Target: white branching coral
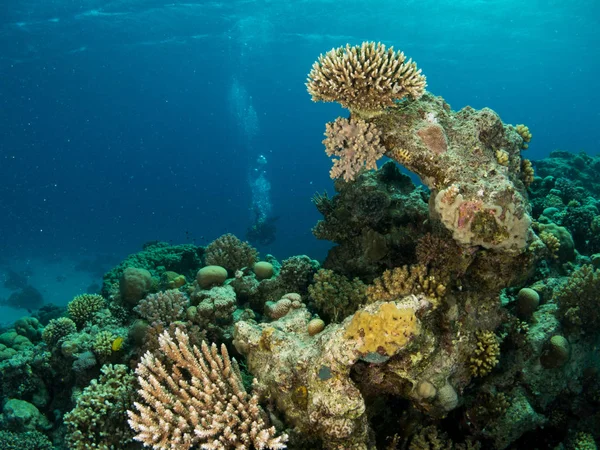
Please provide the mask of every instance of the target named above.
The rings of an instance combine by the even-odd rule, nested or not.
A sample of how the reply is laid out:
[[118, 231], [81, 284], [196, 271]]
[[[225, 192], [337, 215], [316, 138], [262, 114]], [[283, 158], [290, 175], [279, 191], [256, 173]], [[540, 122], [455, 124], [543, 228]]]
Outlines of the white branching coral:
[[395, 102], [407, 96], [417, 99], [423, 94], [426, 86], [426, 80], [412, 60], [407, 61], [403, 52], [394, 51], [393, 47], [387, 48], [384, 44], [372, 42], [363, 42], [362, 45], [340, 47], [320, 56], [313, 66], [306, 84], [313, 101], [337, 102], [353, 112], [363, 116], [372, 116], [382, 111], [385, 107], [394, 106]]
[[322, 141], [326, 148], [326, 154], [331, 157], [339, 157], [333, 160], [333, 166], [330, 172], [330, 178], [337, 178], [341, 176], [347, 181], [353, 180], [363, 169], [370, 170], [377, 170], [377, 162], [385, 153], [386, 149], [381, 143], [379, 131], [374, 124], [368, 123], [361, 119], [348, 119], [340, 117], [334, 121], [326, 124], [326, 139]]
[[215, 343], [210, 347], [203, 341], [200, 348], [190, 345], [188, 335], [180, 329], [176, 329], [173, 337], [166, 331], [159, 336], [160, 358], [147, 351], [136, 370], [141, 388], [138, 392], [142, 400], [134, 404], [136, 411], [128, 411], [130, 427], [138, 434], [133, 438], [154, 449], [188, 450], [193, 447], [208, 450], [243, 449], [284, 449], [287, 435], [275, 436], [276, 428], [267, 426], [263, 413], [258, 404], [258, 396], [254, 393], [250, 396], [244, 389], [239, 368], [235, 360], [231, 360], [224, 344], [219, 351]]

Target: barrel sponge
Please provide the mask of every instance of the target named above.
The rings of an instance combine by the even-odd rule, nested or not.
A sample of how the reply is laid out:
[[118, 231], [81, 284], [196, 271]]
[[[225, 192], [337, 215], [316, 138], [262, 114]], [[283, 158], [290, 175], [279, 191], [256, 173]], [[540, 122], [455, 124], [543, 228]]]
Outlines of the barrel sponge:
[[326, 150], [326, 154], [330, 157], [336, 157], [340, 159], [334, 159], [334, 163], [329, 175], [332, 179], [343, 177], [345, 181], [352, 181], [363, 169], [370, 170], [377, 170], [377, 162], [384, 154], [386, 150], [381, 143], [380, 133], [374, 124], [368, 123], [361, 119], [348, 119], [339, 117], [333, 122], [327, 123], [324, 143]]
[[313, 101], [337, 102], [354, 113], [366, 117], [376, 115], [386, 107], [394, 106], [395, 102], [407, 96], [417, 99], [421, 97], [426, 87], [426, 79], [411, 59], [407, 61], [403, 52], [394, 51], [393, 47], [387, 48], [384, 44], [364, 41], [361, 45], [340, 47], [319, 56], [308, 76], [306, 85]]
[[409, 344], [412, 338], [420, 334], [420, 324], [415, 314], [415, 310], [411, 306], [389, 302], [384, 302], [370, 312], [363, 309], [354, 314], [345, 331], [345, 338], [358, 341], [358, 350], [361, 354], [376, 353], [392, 356]]

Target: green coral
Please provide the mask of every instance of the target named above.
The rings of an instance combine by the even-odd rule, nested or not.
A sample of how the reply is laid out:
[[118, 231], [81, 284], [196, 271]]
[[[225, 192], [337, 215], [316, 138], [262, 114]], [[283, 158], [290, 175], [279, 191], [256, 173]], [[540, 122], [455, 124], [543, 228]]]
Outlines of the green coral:
[[102, 296], [97, 294], [83, 294], [75, 297], [73, 299], [67, 306], [67, 310], [69, 315], [78, 326], [81, 327], [93, 318], [95, 314], [106, 306], [106, 302]]
[[105, 359], [109, 358], [112, 354], [113, 350], [112, 348], [113, 342], [117, 337], [109, 331], [100, 331], [96, 336], [94, 342], [92, 346], [95, 354], [101, 359]]
[[593, 266], [589, 265], [584, 265], [571, 274], [571, 276], [554, 292], [553, 299], [558, 305], [558, 314], [561, 321], [566, 325], [574, 329], [581, 327], [584, 331], [593, 332], [598, 328], [600, 317], [600, 300], [598, 296], [600, 289], [600, 270], [594, 270]]
[[21, 433], [17, 433], [9, 431], [0, 431], [0, 450], [52, 450], [53, 448], [52, 444], [46, 435], [38, 431], [30, 431]]
[[54, 347], [61, 343], [67, 336], [78, 331], [74, 321], [65, 317], [61, 317], [56, 319], [52, 319], [44, 329], [42, 334], [42, 338], [49, 347]]
[[64, 416], [64, 421], [67, 427], [66, 442], [71, 450], [77, 450], [123, 448], [123, 443], [132, 441], [133, 433], [127, 424], [127, 416], [126, 411], [132, 407], [135, 384], [135, 377], [129, 371], [125, 365], [104, 365], [101, 370], [101, 375], [97, 380], [93, 380], [84, 390], [77, 400], [75, 408]]
[[360, 305], [366, 303], [366, 286], [360, 279], [355, 277], [351, 280], [344, 276], [327, 269], [321, 269], [314, 276], [313, 282], [308, 289], [310, 295], [313, 300], [316, 307], [325, 319], [332, 321], [338, 322], [356, 311]]
[[207, 265], [212, 265], [224, 267], [232, 274], [236, 271], [245, 267], [253, 267], [258, 259], [258, 251], [247, 242], [243, 242], [232, 234], [226, 234], [211, 242], [206, 248], [205, 261]]
[[104, 276], [102, 291], [104, 295], [108, 296], [121, 279], [124, 272], [128, 267], [136, 267], [145, 269], [151, 272], [154, 276], [159, 276], [168, 271], [175, 272], [184, 276], [189, 279], [193, 279], [195, 273], [201, 265], [201, 259], [204, 253], [204, 248], [190, 244], [174, 245], [164, 242], [153, 241], [145, 244], [142, 251], [130, 255], [121, 263], [106, 274]]

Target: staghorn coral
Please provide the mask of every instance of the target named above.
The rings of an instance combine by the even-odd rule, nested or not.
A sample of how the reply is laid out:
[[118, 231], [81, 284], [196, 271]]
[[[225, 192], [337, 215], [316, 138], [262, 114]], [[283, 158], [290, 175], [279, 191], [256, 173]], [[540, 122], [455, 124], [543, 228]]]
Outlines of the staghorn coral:
[[74, 297], [72, 301], [68, 303], [67, 308], [68, 313], [71, 318], [76, 323], [78, 327], [82, 327], [87, 322], [93, 318], [95, 314], [106, 306], [106, 303], [104, 299], [101, 295], [93, 294], [83, 294]]
[[407, 96], [417, 99], [422, 95], [426, 86], [426, 80], [412, 60], [407, 61], [403, 53], [394, 51], [393, 47], [387, 48], [382, 43], [364, 42], [360, 45], [340, 47], [320, 56], [313, 65], [306, 84], [313, 101], [337, 102], [359, 115], [367, 116], [379, 113], [383, 108], [394, 106], [397, 101]]
[[477, 340], [475, 349], [472, 356], [469, 359], [471, 374], [476, 377], [482, 377], [488, 374], [499, 362], [498, 358], [500, 354], [500, 347], [498, 339], [494, 333], [490, 331], [477, 331], [476, 334]]
[[321, 269], [314, 276], [313, 283], [309, 286], [308, 290], [315, 307], [329, 321], [339, 322], [349, 315], [354, 313], [358, 309], [360, 305], [366, 303], [366, 285], [357, 277], [351, 280], [344, 276], [327, 269]]
[[395, 300], [400, 297], [412, 294], [423, 294], [438, 302], [443, 298], [446, 292], [446, 287], [443, 280], [432, 271], [430, 271], [423, 265], [406, 266], [398, 267], [391, 270], [386, 270], [381, 277], [377, 278], [372, 285], [368, 286], [366, 292], [368, 302], [385, 301]]
[[134, 403], [135, 411], [127, 411], [131, 428], [138, 434], [133, 438], [154, 449], [188, 449], [196, 447], [219, 449], [236, 448], [241, 450], [253, 448], [260, 449], [284, 449], [287, 435], [275, 436], [275, 427], [268, 428], [259, 406], [257, 394], [249, 395], [244, 389], [239, 369], [235, 360], [230, 360], [226, 347], [222, 345], [220, 351], [214, 343], [210, 348], [203, 340], [201, 348], [190, 346], [188, 335], [177, 328], [173, 336], [166, 332], [159, 337], [160, 357], [147, 352], [138, 365], [136, 372], [141, 387], [138, 392], [142, 400]]
[[206, 247], [205, 259], [206, 265], [220, 266], [225, 268], [231, 274], [240, 269], [247, 267], [252, 267], [258, 261], [258, 251], [247, 242], [243, 242], [232, 234], [225, 234], [216, 239]]
[[377, 161], [385, 154], [385, 149], [380, 142], [380, 134], [375, 125], [368, 123], [361, 119], [348, 119], [340, 117], [334, 121], [326, 124], [325, 140], [323, 140], [327, 156], [340, 158], [334, 160], [333, 166], [330, 172], [331, 179], [342, 177], [346, 181], [352, 181], [363, 170], [377, 170]]
[[100, 377], [83, 390], [82, 394], [78, 397], [75, 408], [63, 417], [67, 428], [66, 442], [71, 450], [123, 448], [123, 443], [128, 442], [132, 439], [132, 432], [126, 425], [126, 411], [132, 406], [135, 378], [124, 365], [104, 365], [101, 370]]
[[185, 316], [186, 309], [189, 304], [189, 300], [185, 294], [175, 289], [148, 295], [145, 299], [142, 299], [134, 309], [141, 317], [151, 323], [157, 322], [166, 325], [176, 321], [182, 320]]

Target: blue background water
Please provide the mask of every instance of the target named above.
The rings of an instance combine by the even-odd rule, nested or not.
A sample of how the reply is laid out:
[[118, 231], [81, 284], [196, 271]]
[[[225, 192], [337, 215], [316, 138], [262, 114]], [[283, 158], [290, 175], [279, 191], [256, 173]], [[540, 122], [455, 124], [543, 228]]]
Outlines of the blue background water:
[[[600, 145], [597, 129], [600, 99], [597, 78], [600, 68], [600, 8], [598, 0], [560, 1], [469, 0], [371, 1], [245, 1], [207, 2], [2, 0], [0, 12], [0, 269], [30, 270], [31, 283], [42, 291], [47, 300], [64, 304], [98, 278], [98, 273], [151, 239], [204, 244], [228, 231], [242, 237], [252, 220], [249, 180], [258, 154], [266, 155], [273, 216], [279, 216], [277, 242], [259, 249], [282, 258], [302, 252], [321, 259], [329, 245], [315, 240], [309, 231], [319, 217], [310, 199], [317, 192], [332, 191], [328, 161], [321, 144], [325, 123], [345, 112], [333, 104], [312, 104], [303, 84], [317, 55], [342, 44], [378, 40], [402, 50], [427, 74], [429, 90], [444, 97], [454, 108], [488, 106], [497, 111], [506, 123], [526, 123], [535, 135], [528, 156], [537, 159], [558, 148], [595, 154]], [[74, 269], [82, 260], [87, 268]], [[9, 293], [0, 287], [0, 297]]]

